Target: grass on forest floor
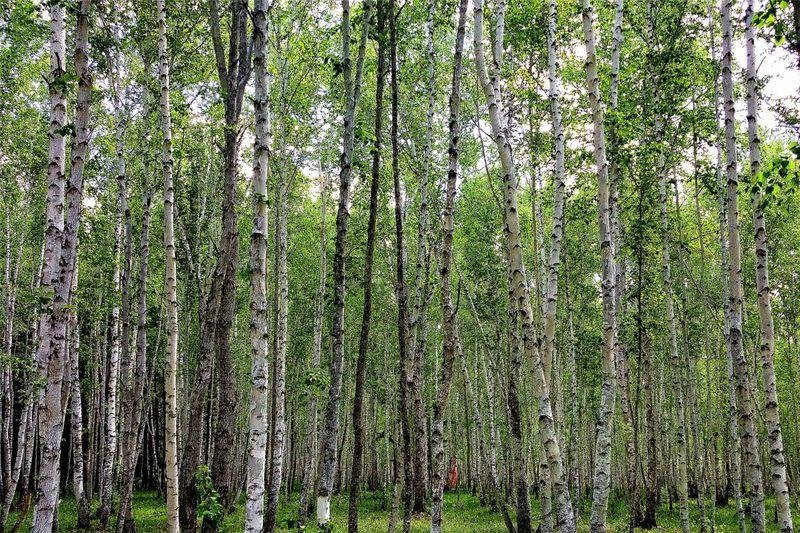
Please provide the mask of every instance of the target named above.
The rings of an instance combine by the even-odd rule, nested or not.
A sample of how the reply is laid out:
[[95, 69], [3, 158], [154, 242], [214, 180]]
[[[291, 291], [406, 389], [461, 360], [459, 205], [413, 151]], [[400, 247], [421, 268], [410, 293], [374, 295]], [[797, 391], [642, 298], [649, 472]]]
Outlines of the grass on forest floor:
[[[506, 531], [501, 515], [482, 506], [476, 497], [464, 492], [444, 494], [444, 531], [451, 533], [471, 532], [480, 533], [500, 533]], [[165, 530], [166, 515], [164, 502], [155, 491], [139, 491], [134, 494], [134, 517], [138, 533], [157, 533]], [[363, 494], [359, 514], [359, 530], [366, 533], [379, 533], [387, 530], [391, 499], [390, 491]], [[619, 500], [613, 500], [609, 503], [608, 532], [627, 532], [627, 505]], [[345, 532], [347, 528], [348, 495], [342, 494], [332, 498], [332, 522], [335, 532]], [[283, 499], [277, 521], [279, 531], [292, 531], [297, 514], [297, 495], [293, 495], [289, 501]], [[735, 509], [731, 506], [716, 508], [716, 531], [723, 533], [734, 533], [738, 531]], [[670, 532], [681, 530], [678, 507], [674, 506], [671, 511], [665, 504], [658, 512], [658, 531]], [[63, 499], [59, 509], [60, 531], [76, 531], [76, 507], [73, 499]], [[243, 530], [244, 509], [241, 505], [223, 521], [222, 530], [227, 533], [237, 533]], [[421, 533], [429, 530], [429, 515], [414, 518], [411, 532]], [[589, 531], [588, 518], [590, 502], [583, 502], [579, 531]], [[693, 500], [690, 504], [690, 517], [693, 531], [699, 531], [699, 510]], [[767, 500], [768, 531], [777, 531], [774, 522], [774, 500]], [[532, 499], [532, 515], [535, 520], [538, 516], [538, 501]], [[31, 510], [19, 531], [29, 531]], [[800, 529], [800, 511], [794, 509], [795, 528]], [[9, 529], [16, 521], [17, 515], [13, 512], [9, 519]], [[101, 531], [97, 522], [93, 520], [92, 531]], [[316, 529], [312, 524], [306, 531], [312, 531]]]

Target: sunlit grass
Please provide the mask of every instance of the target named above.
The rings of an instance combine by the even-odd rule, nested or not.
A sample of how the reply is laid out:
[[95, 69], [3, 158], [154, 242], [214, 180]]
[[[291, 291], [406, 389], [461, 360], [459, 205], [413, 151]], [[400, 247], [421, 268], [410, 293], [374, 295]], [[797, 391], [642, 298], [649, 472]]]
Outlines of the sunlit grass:
[[[450, 533], [470, 532], [481, 533], [498, 533], [506, 531], [501, 515], [481, 505], [477, 497], [465, 492], [445, 494], [444, 507], [444, 531]], [[137, 491], [134, 496], [134, 518], [138, 532], [144, 533], [164, 531], [166, 520], [165, 503], [155, 491]], [[359, 506], [359, 530], [366, 533], [387, 531], [391, 504], [391, 491], [364, 493]], [[298, 513], [298, 494], [293, 494], [289, 499], [282, 495], [277, 524], [277, 531], [296, 531], [296, 520]], [[612, 500], [609, 505], [608, 524], [607, 531], [620, 533], [628, 530], [628, 512], [626, 503], [618, 499]], [[658, 527], [655, 531], [664, 532], [681, 531], [678, 504], [671, 509], [665, 503], [659, 510], [657, 517]], [[335, 496], [332, 500], [332, 524], [335, 532], [345, 532], [347, 528], [348, 497], [346, 493]], [[715, 514], [715, 531], [722, 533], [737, 533], [738, 529], [734, 506], [716, 507]], [[68, 497], [61, 501], [59, 512], [60, 531], [76, 531], [76, 507], [73, 499]], [[243, 530], [244, 516], [244, 505], [239, 505], [234, 512], [225, 518], [221, 530], [227, 533], [239, 533]], [[429, 516], [415, 516], [412, 522], [412, 532], [421, 533], [429, 530]], [[589, 531], [588, 521], [590, 502], [583, 501], [578, 531], [583, 532]], [[700, 514], [695, 501], [690, 502], [691, 531], [700, 531]], [[768, 532], [778, 531], [774, 523], [774, 500], [767, 499]], [[532, 496], [532, 514], [536, 528], [539, 515], [538, 501]], [[30, 531], [32, 508], [19, 530]], [[796, 529], [800, 529], [800, 512], [793, 508]], [[12, 513], [6, 530], [10, 531], [17, 518], [16, 513]], [[316, 531], [313, 514], [305, 531]], [[95, 517], [92, 522], [91, 531], [102, 531]], [[706, 511], [710, 514], [710, 501]], [[91, 510], [96, 511], [96, 501]]]

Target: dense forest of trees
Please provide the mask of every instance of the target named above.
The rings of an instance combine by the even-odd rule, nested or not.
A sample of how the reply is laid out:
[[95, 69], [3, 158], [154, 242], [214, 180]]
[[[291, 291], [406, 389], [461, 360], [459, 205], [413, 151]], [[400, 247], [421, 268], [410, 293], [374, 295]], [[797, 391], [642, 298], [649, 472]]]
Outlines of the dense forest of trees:
[[295, 530], [597, 532], [655, 528], [679, 531], [792, 531], [800, 515], [800, 280], [800, 3], [796, 0], [361, 0], [156, 0], [0, 0], [0, 341], [0, 530], [243, 531]]

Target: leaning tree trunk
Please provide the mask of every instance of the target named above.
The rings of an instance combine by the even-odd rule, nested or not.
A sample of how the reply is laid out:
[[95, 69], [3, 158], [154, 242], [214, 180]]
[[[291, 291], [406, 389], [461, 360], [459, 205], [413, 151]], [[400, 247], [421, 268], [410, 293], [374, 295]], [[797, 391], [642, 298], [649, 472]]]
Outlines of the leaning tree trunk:
[[[766, 402], [764, 415], [770, 447], [770, 476], [776, 500], [776, 514], [778, 526], [782, 532], [792, 532], [793, 528], [785, 459], [776, 385], [774, 358], [774, 327], [772, 314], [768, 267], [768, 255], [767, 236], [763, 208], [763, 193], [758, 189], [752, 197], [755, 236], [756, 270], [756, 283], [758, 294], [758, 310], [761, 335], [760, 353], [762, 362], [765, 402]], [[755, 49], [755, 30], [753, 26], [754, 6], [753, 0], [748, 0], [745, 16], [746, 32], [746, 74], [747, 112], [750, 170], [751, 183], [756, 183], [761, 167], [760, 142], [757, 125], [758, 103]]]
[[167, 514], [167, 529], [169, 533], [180, 532], [179, 519], [178, 456], [177, 397], [178, 325], [177, 277], [176, 266], [174, 225], [175, 207], [175, 192], [173, 180], [173, 164], [170, 98], [170, 79], [167, 43], [166, 10], [166, 0], [158, 0], [158, 38], [159, 60], [158, 73], [160, 88], [160, 119], [162, 134], [162, 174], [164, 185], [164, 236], [165, 258], [165, 290], [167, 302], [167, 344], [164, 374], [165, 414], [164, 458], [165, 466]]
[[65, 380], [66, 360], [66, 339], [69, 310], [72, 303], [72, 284], [77, 258], [78, 235], [81, 217], [83, 193], [83, 170], [88, 156], [90, 107], [93, 80], [89, 68], [88, 48], [90, 0], [81, 0], [77, 12], [74, 59], [75, 69], [78, 79], [78, 89], [74, 119], [75, 132], [72, 145], [70, 175], [65, 194], [67, 206], [58, 265], [58, 277], [53, 284], [54, 288], [49, 325], [45, 330], [47, 337], [41, 339], [46, 351], [40, 361], [46, 383], [39, 397], [38, 416], [39, 451], [39, 483], [32, 530], [37, 533], [49, 533], [53, 530], [59, 498], [60, 480], [60, 454], [66, 404], [68, 392]]
[[325, 531], [330, 530], [330, 500], [333, 489], [339, 431], [339, 417], [344, 357], [345, 256], [349, 214], [349, 201], [351, 182], [356, 107], [362, 91], [362, 77], [365, 52], [373, 6], [371, 0], [367, 0], [354, 77], [350, 54], [350, 0], [342, 0], [342, 44], [343, 50], [342, 67], [346, 100], [343, 133], [343, 149], [341, 158], [340, 177], [334, 260], [334, 314], [331, 334], [333, 351], [330, 370], [329, 398], [320, 448], [320, 462], [321, 468], [316, 508], [318, 526]]
[[742, 326], [743, 298], [738, 202], [738, 176], [736, 154], [735, 113], [733, 90], [731, 9], [732, 0], [722, 0], [722, 77], [725, 133], [727, 194], [726, 216], [727, 220], [729, 257], [730, 347], [735, 376], [740, 436], [746, 471], [746, 481], [750, 503], [750, 513], [754, 533], [762, 533], [765, 529], [764, 492], [758, 437], [755, 424], [747, 356], [744, 351]]
[[[454, 212], [459, 160], [459, 146], [462, 66], [467, 8], [468, 4], [467, 0], [460, 0], [459, 7], [449, 109], [449, 123], [448, 170], [446, 186], [445, 200], [442, 212], [442, 243], [440, 265], [443, 343], [443, 359], [440, 384], [437, 392], [432, 425], [432, 447], [433, 451], [431, 533], [440, 533], [442, 529], [443, 494], [446, 463], [444, 444], [444, 422], [447, 415], [448, 401], [457, 346], [457, 310], [452, 302], [451, 272], [453, 257]], [[465, 379], [469, 378], [465, 371]]]
[[611, 443], [616, 394], [616, 373], [615, 350], [617, 331], [614, 300], [615, 269], [613, 236], [611, 230], [608, 171], [608, 164], [606, 159], [604, 121], [603, 111], [601, 106], [593, 24], [594, 14], [590, 0], [583, 0], [583, 11], [582, 15], [587, 57], [586, 63], [587, 85], [594, 130], [594, 154], [598, 178], [598, 209], [602, 271], [601, 283], [603, 315], [603, 359], [602, 364], [603, 380], [595, 450], [596, 457], [593, 480], [593, 498], [590, 525], [593, 532], [605, 532], [607, 508], [611, 477]]
[[[488, 74], [483, 41], [483, 0], [474, 0], [474, 47], [479, 81], [487, 103], [493, 137], [499, 153], [503, 172], [504, 194], [504, 229], [510, 308], [518, 315], [522, 333], [522, 344], [525, 354], [533, 362], [534, 391], [538, 398], [539, 434], [549, 465], [557, 516], [556, 526], [566, 533], [573, 533], [576, 529], [561, 450], [555, 430], [552, 407], [549, 395], [549, 385], [546, 380], [533, 326], [530, 291], [523, 261], [516, 193], [517, 183], [512, 152], [506, 128], [501, 119], [500, 68], [502, 59], [505, 3], [498, 5], [491, 80]], [[523, 501], [521, 533], [530, 527], [530, 518], [525, 522], [525, 514], [530, 512]], [[527, 488], [524, 493], [518, 490], [518, 497], [527, 500]], [[518, 335], [512, 326], [512, 346]], [[514, 403], [511, 397], [509, 403]]]
[[350, 482], [350, 490], [348, 514], [348, 532], [355, 533], [358, 529], [358, 502], [361, 480], [365, 431], [363, 425], [363, 402], [372, 308], [372, 291], [373, 263], [378, 207], [378, 199], [380, 179], [380, 156], [382, 147], [383, 99], [385, 83], [386, 60], [385, 41], [385, 8], [383, 0], [378, 0], [376, 35], [378, 40], [375, 103], [374, 138], [371, 173], [369, 212], [364, 268], [362, 317], [355, 377], [355, 389], [352, 415], [354, 435]]
[[268, 392], [267, 358], [268, 354], [267, 300], [266, 287], [268, 221], [267, 180], [269, 168], [269, 138], [270, 132], [266, 46], [267, 34], [267, 13], [266, 0], [255, 0], [253, 15], [253, 61], [255, 85], [254, 102], [255, 126], [254, 159], [252, 177], [253, 213], [253, 226], [250, 242], [249, 270], [251, 319], [250, 324], [251, 355], [252, 359], [249, 422], [249, 452], [247, 461], [245, 531], [249, 533], [260, 533], [264, 527], [264, 505], [267, 438], [267, 423], [266, 416]]

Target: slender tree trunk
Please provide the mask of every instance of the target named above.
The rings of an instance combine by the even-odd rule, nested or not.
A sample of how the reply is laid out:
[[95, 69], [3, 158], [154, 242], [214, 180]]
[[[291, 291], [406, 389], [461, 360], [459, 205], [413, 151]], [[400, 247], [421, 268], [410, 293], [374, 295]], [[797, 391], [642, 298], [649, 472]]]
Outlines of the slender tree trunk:
[[[669, 334], [669, 345], [670, 363], [672, 367], [672, 385], [675, 398], [676, 422], [676, 449], [677, 485], [676, 489], [680, 505], [680, 512], [681, 524], [684, 533], [688, 533], [690, 529], [688, 502], [688, 478], [687, 471], [688, 451], [685, 415], [683, 381], [681, 376], [684, 366], [681, 358], [678, 353], [677, 336], [677, 320], [674, 307], [670, 249], [669, 224], [667, 214], [667, 170], [664, 166], [664, 147], [660, 147], [659, 163], [657, 167], [659, 172], [660, 213], [662, 236], [662, 275]], [[658, 119], [656, 129], [660, 131], [660, 123]]]
[[[319, 280], [315, 297], [312, 368], [316, 372], [319, 368], [321, 358], [327, 270], [327, 198], [329, 185], [327, 175], [320, 164], [320, 170], [322, 174], [320, 200], [320, 266]], [[308, 419], [308, 427], [305, 438], [305, 452], [303, 459], [302, 485], [299, 503], [298, 524], [304, 526], [309, 506], [309, 492], [313, 491], [316, 477], [317, 455], [318, 444], [317, 439], [318, 416], [317, 411], [317, 395], [313, 393], [309, 396]]]
[[[84, 480], [83, 435], [83, 426], [81, 392], [79, 369], [80, 334], [76, 310], [72, 309], [68, 320], [69, 366], [71, 426], [70, 431], [72, 440], [71, 445], [73, 468], [73, 491], [77, 506], [77, 527], [84, 529], [90, 526], [89, 508], [89, 501], [86, 496]], [[73, 293], [77, 288], [77, 266], [73, 282]]]
[[434, 43], [434, 18], [436, 6], [434, 0], [428, 0], [426, 26], [427, 78], [428, 103], [426, 117], [426, 133], [424, 154], [423, 171], [420, 175], [419, 188], [420, 203], [418, 217], [416, 260], [413, 289], [414, 293], [413, 310], [409, 319], [409, 326], [412, 336], [409, 348], [412, 352], [413, 362], [413, 385], [411, 389], [415, 427], [414, 482], [414, 514], [425, 513], [427, 506], [427, 496], [429, 489], [429, 448], [428, 421], [426, 414], [424, 398], [424, 362], [427, 345], [428, 327], [427, 313], [431, 289], [430, 279], [431, 252], [428, 246], [429, 232], [429, 189], [433, 136], [433, 121], [435, 110], [435, 73], [436, 57]]
[[603, 360], [602, 364], [603, 378], [595, 453], [596, 457], [593, 480], [593, 499], [590, 523], [592, 532], [605, 532], [607, 508], [611, 477], [611, 446], [616, 394], [616, 366], [615, 355], [617, 331], [614, 303], [615, 272], [614, 255], [614, 246], [610, 215], [608, 167], [605, 146], [604, 118], [600, 98], [594, 31], [594, 12], [589, 0], [583, 0], [583, 11], [582, 15], [587, 57], [586, 63], [587, 83], [594, 133], [594, 154], [598, 178], [598, 208], [602, 273], [601, 287], [603, 304]]
[[[543, 358], [546, 382], [552, 386], [555, 382], [552, 378], [552, 363], [555, 352], [556, 319], [561, 241], [563, 236], [564, 200], [564, 136], [560, 100], [561, 96], [557, 36], [557, 1], [549, 0], [547, 41], [548, 45], [548, 59], [549, 97], [554, 139], [554, 200], [551, 245], [548, 258], [543, 315]], [[545, 454], [543, 453], [540, 462], [540, 495], [542, 511], [540, 529], [543, 533], [552, 532], [551, 480]], [[537, 189], [534, 182], [531, 189]]]
[[254, 102], [255, 124], [254, 158], [252, 176], [253, 206], [253, 227], [250, 242], [249, 274], [251, 319], [250, 324], [251, 355], [252, 359], [249, 422], [249, 453], [247, 461], [245, 531], [249, 533], [260, 533], [264, 527], [264, 503], [267, 439], [267, 424], [266, 415], [268, 391], [267, 360], [269, 344], [268, 340], [266, 283], [268, 226], [267, 180], [269, 169], [269, 152], [270, 126], [266, 48], [267, 34], [267, 9], [266, 0], [256, 0], [253, 13], [253, 57], [255, 88]]
[[344, 357], [345, 253], [349, 218], [349, 201], [351, 181], [356, 109], [361, 93], [364, 58], [373, 6], [371, 0], [367, 0], [354, 77], [350, 54], [350, 0], [342, 0], [342, 66], [346, 99], [343, 134], [343, 148], [341, 158], [339, 193], [334, 260], [334, 315], [331, 335], [333, 351], [330, 370], [329, 399], [325, 417], [325, 424], [321, 439], [320, 458], [321, 468], [316, 508], [318, 526], [324, 531], [330, 530], [330, 500], [333, 489], [339, 430], [339, 417]]
[[726, 443], [726, 453], [730, 466], [730, 482], [733, 489], [738, 525], [740, 533], [746, 533], [745, 514], [741, 491], [741, 453], [738, 432], [736, 393], [730, 342], [730, 300], [729, 295], [730, 287], [728, 275], [729, 267], [729, 255], [727, 233], [727, 195], [723, 165], [724, 146], [723, 148], [724, 134], [721, 113], [721, 101], [720, 83], [721, 61], [717, 58], [713, 14], [709, 18], [709, 26], [711, 53], [717, 67], [714, 83], [716, 137], [716, 165], [715, 169], [718, 201], [718, 211], [722, 297], [724, 326], [723, 332], [726, 348], [726, 374], [724, 380], [727, 390], [727, 421], [729, 433]]
[[48, 319], [49, 327], [44, 329], [48, 340], [41, 343], [48, 349], [39, 360], [45, 372], [46, 383], [39, 399], [38, 413], [39, 457], [39, 482], [32, 530], [37, 533], [51, 533], [56, 519], [60, 485], [60, 453], [69, 380], [65, 381], [68, 313], [72, 299], [72, 281], [76, 265], [79, 227], [81, 218], [83, 190], [83, 171], [88, 154], [90, 105], [93, 80], [89, 69], [88, 46], [90, 0], [82, 0], [78, 6], [75, 39], [74, 61], [78, 82], [78, 89], [74, 120], [75, 133], [72, 146], [70, 175], [65, 194], [67, 205], [62, 242], [58, 263], [58, 278], [54, 285], [51, 314]]
[[[776, 500], [776, 514], [779, 529], [783, 532], [792, 532], [793, 528], [782, 433], [778, 403], [774, 359], [774, 327], [772, 313], [768, 267], [769, 263], [766, 228], [763, 209], [763, 194], [759, 189], [753, 196], [753, 220], [755, 233], [756, 273], [756, 283], [758, 294], [758, 310], [760, 326], [760, 351], [764, 384], [765, 406], [764, 415], [770, 447], [770, 477]], [[748, 0], [745, 16], [746, 34], [746, 79], [747, 113], [750, 171], [751, 182], [755, 183], [758, 177], [761, 165], [760, 142], [757, 123], [758, 105], [755, 47], [755, 30], [753, 26], [754, 6], [753, 0]]]
[[412, 461], [412, 444], [411, 440], [412, 416], [408, 397], [413, 388], [413, 353], [410, 353], [411, 337], [408, 319], [408, 304], [409, 298], [405, 275], [405, 251], [403, 227], [403, 202], [400, 180], [399, 157], [399, 111], [397, 17], [399, 13], [396, 9], [395, 0], [390, 0], [388, 13], [390, 37], [389, 50], [390, 81], [391, 91], [391, 127], [390, 131], [394, 193], [395, 235], [395, 272], [396, 276], [395, 291], [398, 310], [397, 321], [398, 335], [400, 415], [402, 436], [402, 459], [404, 471], [404, 489], [403, 494], [404, 506], [403, 533], [410, 533], [414, 499], [414, 465]]
[[[104, 438], [107, 452], [102, 465], [101, 486], [101, 502], [99, 514], [101, 526], [106, 527], [113, 509], [115, 461], [118, 449], [118, 431], [119, 416], [118, 388], [120, 374], [122, 346], [128, 342], [128, 338], [122, 338], [121, 309], [115, 296], [111, 319], [111, 346], [106, 387], [106, 410]], [[115, 294], [123, 294], [126, 290], [123, 283], [123, 270], [127, 270], [127, 266], [123, 266], [123, 250], [126, 238], [125, 231], [126, 213], [129, 217], [127, 205], [127, 181], [124, 152], [124, 140], [125, 118], [118, 112], [116, 119], [117, 165], [117, 206], [115, 240], [113, 254], [114, 260], [113, 281]], [[117, 96], [115, 102], [119, 110], [123, 104]], [[121, 300], [123, 306], [128, 303], [126, 293]]]
[[132, 379], [133, 383], [128, 392], [132, 397], [126, 402], [127, 412], [123, 437], [123, 449], [126, 453], [123, 457], [122, 489], [117, 524], [118, 533], [131, 533], [135, 531], [135, 525], [132, 514], [132, 498], [135, 472], [141, 449], [141, 421], [143, 416], [145, 383], [147, 376], [147, 288], [148, 264], [150, 248], [149, 239], [152, 193], [148, 188], [143, 194], [143, 207], [139, 253], [136, 338], [136, 349]]
[[165, 415], [165, 446], [164, 450], [167, 510], [167, 529], [169, 533], [175, 533], [180, 531], [178, 516], [179, 511], [178, 458], [177, 362], [178, 358], [178, 312], [174, 225], [175, 209], [175, 190], [173, 180], [172, 130], [171, 126], [169, 57], [167, 47], [166, 0], [158, 0], [157, 7], [158, 11], [159, 61], [158, 73], [160, 88], [160, 121], [162, 133], [162, 174], [164, 185], [164, 234], [165, 260], [165, 289], [167, 300], [167, 348], [164, 375]]
[[275, 351], [273, 389], [273, 418], [271, 452], [271, 469], [264, 529], [270, 532], [274, 530], [283, 473], [284, 456], [286, 447], [286, 418], [285, 414], [286, 394], [286, 357], [288, 337], [288, 289], [287, 248], [288, 244], [287, 231], [289, 183], [285, 171], [279, 171], [278, 175], [277, 192], [279, 197], [276, 230], [276, 280], [277, 284], [276, 305]]
[[753, 532], [758, 533], [765, 531], [764, 493], [759, 445], [755, 424], [747, 357], [744, 350], [742, 329], [743, 295], [741, 272], [741, 256], [739, 230], [738, 195], [738, 177], [736, 156], [735, 113], [733, 90], [732, 57], [731, 0], [722, 0], [722, 76], [725, 134], [727, 193], [727, 220], [729, 256], [730, 350], [736, 381], [736, 391], [740, 436], [746, 469], [746, 476]]
[[363, 446], [365, 435], [363, 424], [363, 401], [367, 363], [366, 359], [369, 346], [369, 335], [371, 322], [373, 263], [378, 206], [378, 199], [380, 180], [380, 157], [382, 146], [383, 98], [385, 83], [386, 66], [384, 1], [378, 0], [376, 36], [378, 40], [375, 102], [374, 139], [372, 154], [369, 212], [363, 283], [363, 307], [355, 379], [355, 389], [352, 415], [354, 440], [350, 479], [350, 491], [348, 515], [348, 532], [353, 533], [358, 532], [358, 502], [361, 480], [363, 457]]
[[[443, 359], [440, 383], [437, 392], [432, 425], [432, 440], [433, 458], [432, 481], [433, 490], [432, 496], [431, 533], [440, 533], [442, 529], [443, 494], [446, 465], [444, 435], [444, 423], [448, 410], [448, 401], [457, 347], [457, 310], [452, 301], [451, 272], [453, 257], [454, 214], [460, 150], [459, 146], [462, 66], [468, 0], [460, 0], [449, 106], [449, 117], [448, 170], [444, 205], [442, 212], [442, 243], [440, 264], [443, 346]], [[465, 379], [469, 378], [465, 371]]]
[[[492, 60], [492, 75], [490, 79], [487, 69], [483, 41], [483, 0], [474, 0], [474, 47], [479, 81], [487, 102], [493, 137], [499, 152], [503, 172], [504, 194], [504, 223], [505, 247], [509, 284], [509, 308], [519, 319], [522, 330], [522, 345], [526, 356], [533, 362], [534, 391], [538, 399], [539, 433], [551, 472], [554, 500], [557, 515], [556, 526], [566, 533], [574, 532], [576, 526], [560, 447], [554, 426], [552, 407], [549, 395], [549, 385], [546, 380], [541, 358], [536, 345], [530, 294], [523, 260], [516, 192], [517, 182], [511, 147], [506, 129], [501, 119], [500, 68], [502, 59], [505, 3], [498, 4]], [[530, 530], [530, 519], [524, 517], [529, 511], [526, 488], [524, 494], [518, 490], [518, 498], [524, 499], [518, 507], [518, 527], [521, 533]], [[519, 339], [512, 319], [512, 354]], [[509, 407], [513, 406], [516, 391], [509, 386], [512, 396], [509, 400]], [[514, 378], [513, 369], [508, 377]], [[520, 473], [525, 471], [517, 468]]]

